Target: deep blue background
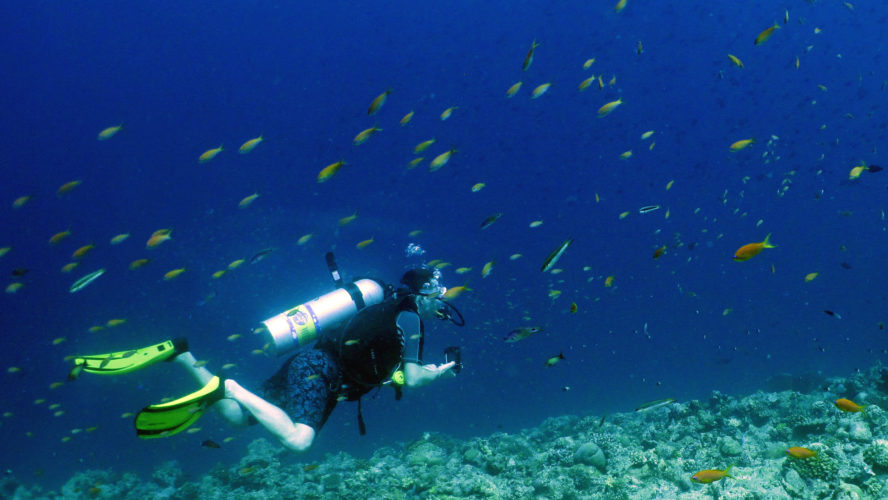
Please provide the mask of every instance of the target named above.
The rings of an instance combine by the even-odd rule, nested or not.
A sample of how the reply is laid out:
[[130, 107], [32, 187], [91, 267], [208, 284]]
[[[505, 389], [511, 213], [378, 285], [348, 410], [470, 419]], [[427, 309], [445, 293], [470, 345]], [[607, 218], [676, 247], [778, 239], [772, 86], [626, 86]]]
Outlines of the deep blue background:
[[[374, 275], [393, 282], [418, 259], [404, 257], [411, 240], [454, 266], [444, 269], [445, 283], [473, 288], [456, 301], [469, 323], [464, 329], [431, 324], [426, 358], [437, 361], [446, 345], [463, 345], [466, 369], [459, 377], [407, 395], [397, 404], [388, 390], [364, 403], [369, 435], [358, 437], [354, 404], [341, 404], [303, 461], [341, 450], [363, 455], [432, 430], [462, 437], [535, 425], [547, 416], [625, 411], [655, 397], [700, 398], [715, 390], [738, 393], [764, 389], [774, 373], [841, 375], [884, 359], [885, 314], [886, 171], [846, 181], [852, 165], [884, 163], [886, 68], [881, 34], [888, 8], [838, 3], [633, 2], [618, 15], [610, 2], [326, 2], [217, 2], [202, 8], [179, 3], [41, 2], [2, 5], [0, 123], [0, 245], [13, 247], [0, 261], [5, 287], [14, 268], [30, 268], [19, 293], [0, 297], [2, 404], [2, 466], [21, 478], [56, 486], [78, 469], [107, 467], [143, 472], [174, 458], [191, 474], [236, 461], [261, 430], [229, 431], [215, 414], [198, 421], [199, 433], [141, 442], [120, 414], [197, 388], [181, 368], [165, 365], [115, 378], [89, 376], [51, 391], [70, 369], [63, 356], [132, 348], [187, 334], [196, 356], [215, 368], [236, 361], [234, 377], [253, 388], [279, 367], [280, 360], [249, 354], [267, 340], [248, 335], [230, 344], [228, 334], [249, 332], [260, 320], [332, 289], [322, 255], [333, 248], [346, 275]], [[731, 261], [735, 248], [771, 233], [778, 247], [742, 264]], [[213, 281], [211, 273], [268, 246], [277, 249], [265, 260]], [[567, 237], [576, 239], [552, 275], [538, 272], [544, 257]], [[515, 344], [501, 342], [509, 329], [542, 324], [546, 332]], [[77, 295], [66, 291], [74, 279], [101, 266], [109, 272]], [[75, 248], [91, 242], [97, 246], [69, 276], [59, 272]], [[414, 145], [433, 136], [437, 141], [418, 168], [406, 170]], [[755, 35], [783, 16], [787, 7], [791, 18], [762, 46], [752, 46]], [[328, 183], [316, 184], [317, 171], [342, 157], [349, 163]], [[428, 173], [428, 159], [454, 146], [459, 153], [439, 172]], [[158, 228], [172, 228], [172, 241], [148, 251], [143, 242]], [[594, 73], [617, 85], [577, 92], [578, 83]], [[365, 115], [370, 101], [388, 87], [393, 91], [377, 117]], [[237, 155], [238, 144], [262, 133], [266, 140], [248, 155]], [[354, 135], [376, 123], [384, 130], [356, 148]], [[530, 70], [521, 72], [521, 63], [533, 39], [541, 42]], [[125, 128], [108, 142], [96, 141], [98, 131], [121, 122]], [[223, 143], [225, 150], [208, 164], [197, 164], [199, 153]], [[625, 104], [601, 120], [595, 110], [619, 96]], [[127, 317], [122, 327], [90, 334], [89, 326]], [[238, 438], [218, 451], [199, 447], [201, 440]], [[732, 154], [727, 146], [744, 137], [757, 139], [748, 149]], [[56, 196], [57, 187], [76, 178], [84, 183], [66, 196]], [[73, 235], [55, 248], [47, 238], [67, 228]], [[126, 269], [130, 261], [146, 256], [153, 261], [137, 272]], [[506, 89], [519, 79], [525, 83], [515, 99], [504, 99]], [[552, 81], [548, 94], [530, 101], [532, 88]], [[242, 211], [236, 202], [255, 191], [261, 197]], [[483, 232], [479, 223], [497, 211], [505, 215]], [[160, 278], [178, 266], [188, 270], [171, 283]], [[357, 221], [341, 229], [335, 221], [358, 210]], [[133, 237], [113, 248], [108, 239], [125, 231]], [[567, 360], [549, 369], [543, 361], [561, 352]], [[486, 280], [479, 270], [490, 259], [498, 263]], [[10, 207], [15, 197], [33, 195], [19, 211]], [[636, 212], [648, 203], [664, 206], [649, 215]], [[397, 123], [411, 109], [417, 114], [406, 128]], [[449, 121], [437, 118], [449, 106], [459, 106]], [[53, 418], [50, 403], [61, 403], [66, 414]], [[730, 64], [728, 52], [744, 60], [744, 70]], [[661, 244], [670, 248], [658, 261], [650, 257]], [[372, 237], [376, 242], [360, 251], [354, 243]], [[295, 243], [306, 232], [315, 235], [304, 247]], [[464, 277], [453, 273], [458, 265], [474, 268]], [[97, 431], [70, 435], [70, 429], [92, 427]], [[469, 190], [477, 181], [488, 184], [479, 194]]]

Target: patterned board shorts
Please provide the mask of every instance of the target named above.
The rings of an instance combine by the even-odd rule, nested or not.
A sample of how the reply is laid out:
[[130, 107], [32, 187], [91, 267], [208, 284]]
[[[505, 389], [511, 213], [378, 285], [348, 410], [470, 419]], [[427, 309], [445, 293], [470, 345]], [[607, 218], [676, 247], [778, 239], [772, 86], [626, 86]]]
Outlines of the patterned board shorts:
[[262, 392], [264, 399], [284, 410], [295, 423], [300, 423], [310, 426], [317, 432], [321, 430], [338, 401], [339, 389], [342, 383], [342, 371], [338, 360], [331, 354], [323, 350], [311, 349], [303, 349], [288, 359], [277, 373], [263, 383]]

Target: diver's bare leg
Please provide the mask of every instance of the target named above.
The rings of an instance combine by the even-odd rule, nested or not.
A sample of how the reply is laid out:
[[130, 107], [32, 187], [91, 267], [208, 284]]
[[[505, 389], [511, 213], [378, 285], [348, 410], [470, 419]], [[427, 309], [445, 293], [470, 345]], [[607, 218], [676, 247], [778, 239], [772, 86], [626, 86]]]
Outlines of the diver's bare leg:
[[227, 379], [225, 383], [225, 396], [235, 401], [252, 414], [255, 419], [267, 430], [277, 438], [288, 449], [295, 452], [303, 452], [310, 448], [316, 433], [312, 427], [301, 423], [294, 423], [286, 413], [281, 409], [249, 391], [233, 380]]
[[[225, 419], [233, 426], [242, 427], [248, 425], [248, 416], [241, 406], [237, 402], [230, 399], [222, 399], [215, 404], [214, 408], [218, 409]], [[190, 352], [185, 352], [178, 355], [174, 361], [185, 367], [202, 386], [207, 384], [214, 376], [209, 370], [202, 366], [195, 366], [196, 360]]]

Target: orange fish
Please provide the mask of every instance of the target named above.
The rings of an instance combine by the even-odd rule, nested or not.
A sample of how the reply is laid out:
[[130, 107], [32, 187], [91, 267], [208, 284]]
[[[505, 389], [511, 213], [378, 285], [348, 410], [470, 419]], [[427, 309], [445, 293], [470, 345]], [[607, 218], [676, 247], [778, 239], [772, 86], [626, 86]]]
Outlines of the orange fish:
[[146, 248], [154, 248], [158, 246], [166, 241], [171, 239], [169, 230], [159, 230], [154, 233], [149, 239], [146, 243]]
[[865, 405], [860, 405], [848, 399], [840, 398], [835, 401], [835, 406], [840, 410], [844, 412], [848, 412], [853, 413], [861, 412], [866, 415]]
[[787, 455], [793, 458], [802, 459], [810, 458], [816, 456], [817, 452], [807, 448], [803, 447], [791, 447], [786, 450]]
[[757, 255], [764, 249], [769, 248], [775, 248], [777, 247], [770, 242], [771, 233], [769, 233], [762, 242], [751, 243], [741, 246], [735, 253], [733, 259], [739, 262], [748, 260]]
[[84, 257], [88, 252], [94, 248], [94, 244], [89, 244], [83, 246], [79, 248], [73, 252], [72, 257], [78, 259]]
[[691, 479], [696, 482], [706, 484], [714, 482], [726, 477], [735, 478], [730, 473], [730, 469], [734, 466], [730, 466], [723, 470], [702, 470], [693, 475]]

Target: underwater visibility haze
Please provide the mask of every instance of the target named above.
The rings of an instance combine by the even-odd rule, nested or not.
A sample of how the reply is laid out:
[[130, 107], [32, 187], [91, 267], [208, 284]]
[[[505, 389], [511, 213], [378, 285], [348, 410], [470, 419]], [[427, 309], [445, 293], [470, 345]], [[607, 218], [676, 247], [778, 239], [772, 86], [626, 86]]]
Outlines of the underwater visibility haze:
[[[888, 7], [878, 2], [789, 0], [782, 2], [500, 1], [413, 2], [3, 3], [0, 210], [2, 438], [2, 498], [769, 498], [882, 498], [888, 496], [886, 317], [888, 172], [884, 173], [888, 85], [884, 31]], [[132, 416], [143, 407], [199, 389], [189, 374], [171, 362], [112, 377], [85, 373], [69, 381], [73, 356], [135, 349], [184, 335], [197, 359], [254, 390], [283, 364], [256, 328], [265, 319], [335, 289], [323, 257], [332, 250], [346, 280], [369, 276], [395, 284], [407, 268], [437, 266], [461, 311], [467, 325], [426, 320], [425, 362], [442, 363], [447, 346], [461, 347], [463, 369], [458, 375], [396, 397], [387, 387], [362, 399], [367, 435], [359, 435], [356, 404], [341, 401], [307, 453], [289, 454], [260, 426], [234, 430], [212, 411], [181, 433], [162, 439], [137, 439]]]

